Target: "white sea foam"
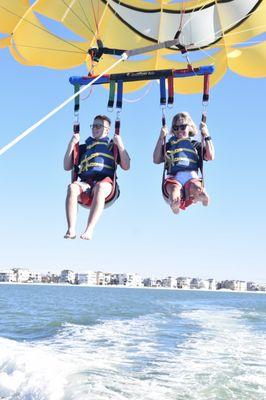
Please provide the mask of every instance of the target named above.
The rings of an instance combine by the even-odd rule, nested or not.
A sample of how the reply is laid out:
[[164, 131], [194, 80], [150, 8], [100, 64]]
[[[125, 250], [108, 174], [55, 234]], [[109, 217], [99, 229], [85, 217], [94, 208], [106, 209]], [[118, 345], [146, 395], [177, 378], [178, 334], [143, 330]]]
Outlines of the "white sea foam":
[[[221, 309], [214, 312], [207, 310], [185, 311], [175, 316], [167, 317], [157, 314], [126, 320], [103, 321], [93, 326], [82, 326], [67, 323], [54, 339], [31, 344], [19, 343], [5, 339], [0, 340], [1, 351], [0, 358], [0, 398], [12, 400], [124, 400], [128, 399], [135, 400], [224, 400], [264, 400], [266, 396], [266, 353], [265, 338], [258, 332], [254, 332], [242, 323], [240, 311]], [[190, 333], [185, 328], [182, 335], [181, 324], [194, 327]]]

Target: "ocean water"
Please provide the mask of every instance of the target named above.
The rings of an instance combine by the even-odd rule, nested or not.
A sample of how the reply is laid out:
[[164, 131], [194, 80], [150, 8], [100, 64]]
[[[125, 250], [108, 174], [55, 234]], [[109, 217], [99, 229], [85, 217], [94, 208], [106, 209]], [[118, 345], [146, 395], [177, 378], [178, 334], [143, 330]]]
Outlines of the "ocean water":
[[128, 400], [213, 400], [266, 400], [266, 294], [240, 293], [110, 288], [97, 288], [69, 286], [23, 285], [0, 285], [0, 399], [25, 400]]

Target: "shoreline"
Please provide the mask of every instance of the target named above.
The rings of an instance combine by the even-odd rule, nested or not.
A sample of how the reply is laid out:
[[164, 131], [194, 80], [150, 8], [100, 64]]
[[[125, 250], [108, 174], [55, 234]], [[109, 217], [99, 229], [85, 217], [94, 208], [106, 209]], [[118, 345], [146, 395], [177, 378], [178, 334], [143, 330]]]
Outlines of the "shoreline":
[[266, 291], [249, 291], [247, 290], [243, 291], [227, 289], [191, 289], [183, 288], [185, 289], [179, 288], [159, 287], [137, 286], [113, 285], [94, 285], [80, 284], [58, 283], [49, 283], [27, 282], [0, 282], [0, 285], [10, 285], [16, 286], [20, 285], [27, 286], [36, 286], [67, 287], [72, 287], [95, 288], [99, 288], [130, 289], [137, 289], [160, 290], [176, 291], [203, 292], [210, 292], [233, 293], [249, 293], [262, 294], [266, 294]]

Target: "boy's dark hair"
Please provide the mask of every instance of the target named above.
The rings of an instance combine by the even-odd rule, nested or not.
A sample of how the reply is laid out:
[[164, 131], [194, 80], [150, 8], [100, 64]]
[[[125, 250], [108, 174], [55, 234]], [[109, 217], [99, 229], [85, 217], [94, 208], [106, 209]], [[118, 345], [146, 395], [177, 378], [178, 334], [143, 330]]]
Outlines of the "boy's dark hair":
[[103, 121], [107, 121], [111, 127], [111, 122], [110, 118], [105, 115], [98, 115], [94, 117], [94, 121], [95, 119], [99, 119]]

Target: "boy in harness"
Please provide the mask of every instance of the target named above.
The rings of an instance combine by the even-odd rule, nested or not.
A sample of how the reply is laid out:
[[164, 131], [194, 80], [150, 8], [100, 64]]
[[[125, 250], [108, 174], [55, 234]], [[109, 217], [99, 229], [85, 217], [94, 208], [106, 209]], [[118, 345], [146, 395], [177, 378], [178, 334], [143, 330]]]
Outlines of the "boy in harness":
[[201, 122], [200, 129], [204, 144], [202, 150], [202, 144], [195, 140], [190, 139], [197, 133], [197, 129], [193, 121], [187, 112], [181, 112], [174, 116], [170, 133], [171, 135], [164, 149], [165, 138], [168, 132], [167, 127], [162, 127], [159, 138], [156, 144], [153, 155], [153, 161], [155, 164], [166, 163], [167, 176], [163, 183], [163, 194], [169, 203], [172, 210], [175, 214], [179, 214], [180, 208], [184, 209], [192, 203], [201, 202], [206, 207], [209, 203], [209, 197], [199, 177], [198, 172], [202, 167], [203, 159], [207, 161], [214, 159], [214, 148], [210, 135], [209, 137], [208, 129], [205, 123]]
[[[80, 235], [80, 239], [91, 240], [94, 228], [100, 217], [105, 205], [105, 201], [111, 193], [114, 184], [115, 174], [114, 143], [117, 147], [118, 151], [118, 158], [117, 163], [125, 170], [130, 169], [130, 158], [124, 146], [120, 135], [115, 134], [113, 140], [108, 139], [111, 122], [107, 116], [103, 115], [97, 115], [94, 120], [91, 126], [92, 134], [85, 142], [85, 144], [79, 146], [79, 174], [80, 181], [75, 181], [69, 185], [66, 200], [66, 213], [68, 228], [64, 238], [69, 239], [76, 239], [76, 226], [78, 202], [82, 201], [82, 196], [88, 192], [91, 198], [90, 211], [86, 228], [84, 232]], [[73, 153], [75, 144], [79, 142], [79, 134], [74, 134], [68, 146], [64, 159], [64, 168], [67, 172], [73, 169]]]

